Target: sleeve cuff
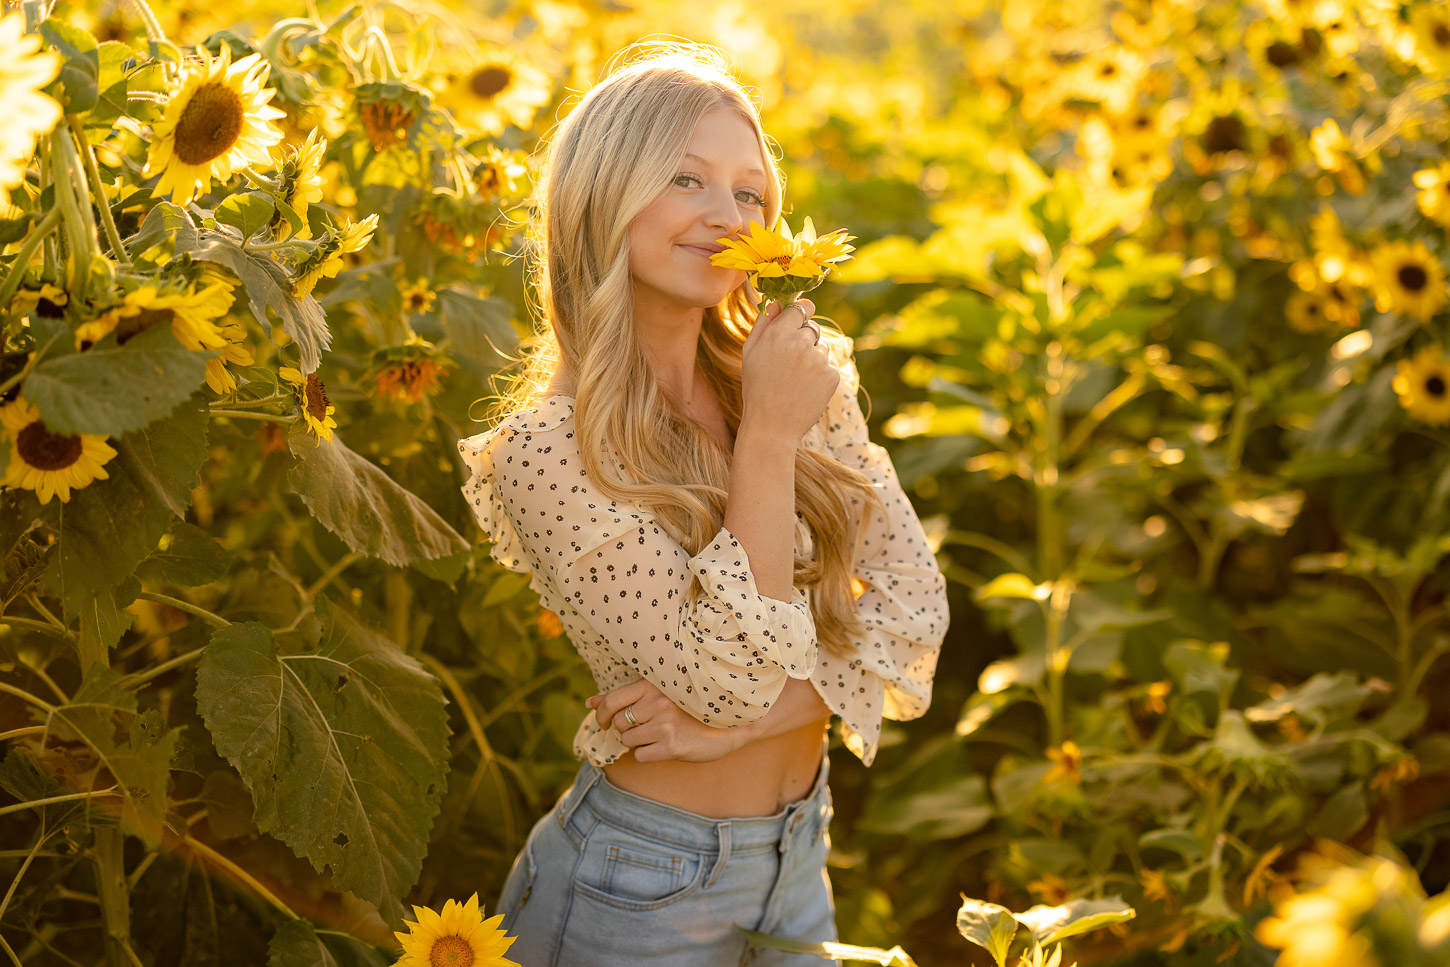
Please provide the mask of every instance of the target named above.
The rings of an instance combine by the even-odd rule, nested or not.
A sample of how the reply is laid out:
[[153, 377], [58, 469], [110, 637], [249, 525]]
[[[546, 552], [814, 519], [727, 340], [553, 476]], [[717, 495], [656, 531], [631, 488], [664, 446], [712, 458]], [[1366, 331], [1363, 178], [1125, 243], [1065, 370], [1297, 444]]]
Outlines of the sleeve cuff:
[[777, 665], [792, 678], [807, 679], [816, 665], [817, 641], [813, 618], [804, 594], [794, 588], [789, 602], [760, 595], [745, 550], [727, 528], [722, 527], [710, 544], [689, 560], [689, 567], [700, 583], [701, 594], [685, 620], [697, 639], [721, 643], [711, 651], [747, 668], [756, 662]]

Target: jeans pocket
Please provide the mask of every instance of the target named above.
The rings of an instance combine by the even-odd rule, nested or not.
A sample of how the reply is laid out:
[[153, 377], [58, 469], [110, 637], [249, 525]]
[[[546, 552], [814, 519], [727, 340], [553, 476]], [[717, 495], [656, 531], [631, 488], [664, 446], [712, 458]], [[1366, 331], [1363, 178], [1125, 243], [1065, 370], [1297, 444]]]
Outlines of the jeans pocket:
[[601, 821], [589, 834], [576, 878], [576, 888], [586, 896], [618, 909], [638, 911], [659, 909], [686, 897], [699, 888], [708, 871], [707, 855], [701, 852], [653, 840]]

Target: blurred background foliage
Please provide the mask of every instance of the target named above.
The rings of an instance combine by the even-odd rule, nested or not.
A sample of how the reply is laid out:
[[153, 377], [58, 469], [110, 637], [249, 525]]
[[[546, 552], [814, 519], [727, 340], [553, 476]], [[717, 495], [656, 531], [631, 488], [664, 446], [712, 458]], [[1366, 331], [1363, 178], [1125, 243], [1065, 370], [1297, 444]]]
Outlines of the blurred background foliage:
[[[1298, 964], [1443, 963], [1450, 937], [1443, 894], [1450, 876], [1450, 717], [1432, 698], [1450, 686], [1445, 557], [1450, 548], [1446, 240], [1450, 219], [1450, 14], [1429, 0], [955, 0], [721, 0], [704, 7], [649, 0], [423, 3], [156, 2], [150, 30], [129, 2], [56, 3], [46, 38], [64, 60], [49, 90], [68, 114], [9, 192], [4, 391], [39, 410], [6, 409], [12, 472], [37, 418], [55, 439], [109, 438], [121, 454], [62, 502], [7, 474], [0, 646], [0, 785], [15, 802], [0, 809], [0, 935], [13, 962], [191, 964], [391, 962], [403, 904], [496, 894], [527, 830], [574, 774], [570, 740], [593, 684], [552, 615], [478, 543], [454, 453], [529, 326], [518, 258], [532, 147], [621, 47], [661, 33], [724, 46], [756, 88], [788, 176], [787, 212], [858, 235], [859, 254], [815, 300], [856, 343], [874, 436], [888, 447], [949, 577], [953, 618], [927, 717], [888, 729], [873, 769], [835, 748], [832, 874], [843, 941], [907, 949], [919, 964], [989, 962], [952, 929], [960, 892], [1012, 909], [1121, 896], [1138, 916], [1074, 941], [1079, 964], [1267, 964], [1298, 935], [1329, 938], [1292, 954]], [[172, 44], [270, 64], [271, 161], [179, 198], [147, 162], [179, 79]], [[121, 344], [125, 320], [208, 294], [221, 345], [158, 333]], [[313, 773], [326, 783], [361, 774], [387, 793], [353, 800], [339, 830], [320, 819]], [[246, 745], [272, 679], [298, 686], [265, 763]], [[327, 748], [346, 729], [388, 747]]]

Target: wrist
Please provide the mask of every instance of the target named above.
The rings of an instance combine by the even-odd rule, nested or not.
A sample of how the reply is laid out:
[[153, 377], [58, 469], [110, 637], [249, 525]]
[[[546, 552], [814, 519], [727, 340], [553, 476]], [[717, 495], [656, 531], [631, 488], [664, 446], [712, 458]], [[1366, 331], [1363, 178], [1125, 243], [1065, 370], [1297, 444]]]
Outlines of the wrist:
[[735, 444], [735, 451], [738, 455], [742, 449], [755, 453], [789, 456], [793, 460], [800, 441], [800, 436], [793, 437], [791, 431], [782, 427], [778, 420], [752, 420], [748, 415], [743, 418], [736, 435]]

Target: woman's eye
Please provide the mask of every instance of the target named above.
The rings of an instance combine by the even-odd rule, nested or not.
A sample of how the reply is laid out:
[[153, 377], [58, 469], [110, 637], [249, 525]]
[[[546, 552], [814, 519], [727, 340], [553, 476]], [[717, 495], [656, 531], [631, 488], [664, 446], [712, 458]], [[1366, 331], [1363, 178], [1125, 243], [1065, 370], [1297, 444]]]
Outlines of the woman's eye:
[[697, 176], [689, 174], [681, 173], [673, 179], [672, 184], [678, 187], [690, 187], [694, 184], [701, 183]]
[[736, 192], [737, 199], [749, 204], [760, 207], [764, 207], [765, 202], [762, 196], [753, 190], [746, 189]]

